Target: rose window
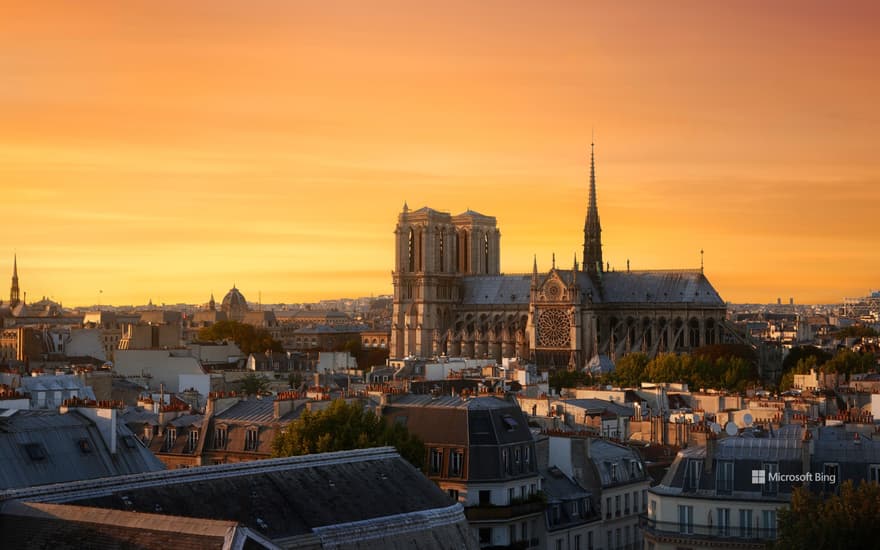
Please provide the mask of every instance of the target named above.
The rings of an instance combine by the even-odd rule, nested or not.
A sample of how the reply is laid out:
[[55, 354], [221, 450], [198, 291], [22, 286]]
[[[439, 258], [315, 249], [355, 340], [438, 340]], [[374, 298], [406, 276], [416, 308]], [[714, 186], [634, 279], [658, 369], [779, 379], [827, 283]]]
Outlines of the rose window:
[[545, 290], [545, 294], [547, 298], [551, 300], [555, 300], [559, 298], [560, 294], [560, 289], [559, 285], [555, 284], [549, 284]]
[[570, 324], [568, 316], [565, 310], [559, 309], [550, 309], [540, 312], [538, 319], [538, 344], [543, 347], [567, 347], [570, 343]]

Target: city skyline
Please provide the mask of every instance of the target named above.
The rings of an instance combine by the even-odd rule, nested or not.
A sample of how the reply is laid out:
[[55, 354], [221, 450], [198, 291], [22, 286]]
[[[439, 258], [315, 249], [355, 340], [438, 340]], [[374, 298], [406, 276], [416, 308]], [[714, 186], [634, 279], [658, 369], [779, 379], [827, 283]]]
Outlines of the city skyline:
[[93, 2], [65, 10], [33, 4], [12, 6], [0, 26], [0, 66], [8, 85], [0, 88], [0, 161], [6, 245], [0, 252], [0, 281], [8, 281], [16, 253], [22, 290], [31, 302], [47, 295], [67, 305], [205, 302], [212, 291], [218, 301], [234, 283], [252, 300], [274, 303], [391, 293], [394, 221], [405, 201], [414, 209], [427, 205], [456, 214], [468, 208], [498, 217], [502, 272], [530, 272], [534, 253], [541, 269], [548, 269], [554, 252], [559, 266], [567, 269], [581, 246], [589, 170], [589, 147], [595, 127], [598, 197], [605, 257], [615, 269], [699, 268], [704, 249], [706, 273], [725, 301], [831, 303], [878, 288], [880, 269], [870, 228], [880, 202], [880, 163], [871, 147], [880, 125], [880, 82], [873, 67], [880, 43], [872, 28], [880, 7], [868, 2], [847, 4], [847, 11], [818, 1], [726, 6], [641, 4], [637, 7], [571, 2], [543, 6], [433, 2], [408, 11], [405, 4], [297, 3], [129, 4]]

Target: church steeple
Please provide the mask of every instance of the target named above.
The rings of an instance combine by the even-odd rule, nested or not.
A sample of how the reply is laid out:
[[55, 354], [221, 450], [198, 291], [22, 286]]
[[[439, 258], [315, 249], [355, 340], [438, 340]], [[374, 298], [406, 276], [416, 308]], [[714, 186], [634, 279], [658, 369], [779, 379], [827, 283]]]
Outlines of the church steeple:
[[602, 257], [601, 230], [596, 195], [595, 166], [594, 143], [591, 143], [590, 176], [589, 199], [587, 212], [584, 229], [584, 234], [583, 269], [592, 274], [598, 274], [602, 272], [603, 261]]
[[16, 307], [20, 302], [20, 293], [18, 276], [17, 271], [17, 255], [14, 255], [14, 265], [11, 285], [10, 296], [10, 307]]

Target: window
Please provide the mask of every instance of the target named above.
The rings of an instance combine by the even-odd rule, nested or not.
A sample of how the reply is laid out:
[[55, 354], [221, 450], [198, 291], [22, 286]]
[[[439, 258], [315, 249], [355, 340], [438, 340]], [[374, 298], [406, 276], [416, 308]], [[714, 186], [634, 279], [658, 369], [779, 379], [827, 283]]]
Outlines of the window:
[[491, 490], [479, 490], [479, 505], [491, 505]]
[[215, 428], [214, 435], [214, 449], [225, 449], [228, 439], [228, 434], [226, 426], [219, 426]]
[[642, 509], [643, 509], [647, 508], [647, 490], [643, 488], [642, 493]]
[[764, 510], [762, 513], [762, 528], [763, 530], [762, 537], [771, 538], [776, 538], [776, 529], [777, 523], [776, 510]]
[[517, 448], [514, 448], [514, 463], [517, 468], [521, 471], [520, 467], [521, 463], [521, 450], [519, 447], [515, 447]]
[[92, 451], [92, 447], [90, 442], [88, 439], [82, 438], [77, 441], [77, 444], [80, 450], [84, 454], [90, 454]]
[[767, 495], [776, 495], [778, 490], [778, 481], [779, 465], [775, 462], [766, 462], [762, 464], [765, 474], [765, 482], [762, 486], [762, 494]]
[[869, 470], [868, 481], [874, 483], [880, 483], [880, 465], [876, 464], [869, 465]]
[[606, 501], [606, 513], [605, 515], [606, 519], [611, 517], [612, 511], [611, 502], [611, 498], [607, 496]]
[[515, 498], [515, 488], [512, 487], [508, 489], [508, 501], [511, 505], [512, 504]]
[[526, 541], [524, 540], [528, 540], [528, 526], [527, 522], [523, 521], [520, 526], [520, 539]]
[[686, 481], [688, 489], [694, 490], [699, 487], [700, 478], [702, 470], [703, 462], [702, 460], [688, 460], [686, 467]]
[[479, 534], [479, 540], [480, 544], [491, 544], [491, 528], [480, 528], [478, 532]]
[[199, 432], [195, 429], [191, 429], [188, 433], [187, 452], [195, 452], [198, 446], [199, 436]]
[[523, 459], [525, 466], [526, 470], [530, 470], [530, 448], [529, 446], [525, 446], [523, 450]]
[[46, 449], [41, 443], [30, 443], [24, 445], [26, 452], [31, 460], [38, 461], [43, 460], [47, 458], [47, 454]]
[[613, 482], [617, 482], [619, 477], [618, 474], [618, 466], [615, 462], [610, 465], [610, 469], [611, 481]]
[[531, 485], [530, 483], [529, 494], [532, 495], [533, 495], [537, 493], [536, 486], [536, 484], [532, 483]]
[[615, 515], [620, 517], [621, 513], [621, 502], [620, 495], [616, 495], [615, 498]]
[[167, 427], [165, 434], [165, 439], [163, 449], [163, 451], [169, 451], [173, 446], [176, 440], [176, 429], [172, 427]]
[[624, 514], [629, 514], [630, 509], [629, 511], [630, 504], [629, 500], [630, 496], [629, 493], [628, 493], [624, 495]]
[[504, 448], [502, 451], [502, 462], [503, 470], [505, 473], [510, 471], [510, 464], [509, 449]]
[[752, 536], [752, 509], [740, 509], [740, 537], [744, 537], [744, 538]]
[[574, 536], [574, 549], [576, 550], [580, 550], [582, 549], [581, 542], [581, 535], [579, 534]]
[[825, 491], [832, 491], [836, 488], [836, 484], [839, 479], [839, 465], [836, 463], [824, 463], [824, 470], [825, 478], [824, 476]]
[[516, 537], [516, 525], [509, 525], [509, 543], [512, 544], [517, 540]]
[[559, 538], [557, 538], [555, 544], [555, 546], [556, 550], [562, 550], [563, 548], [563, 539]]
[[637, 491], [633, 491], [632, 495], [633, 509], [634, 513], [638, 513], [639, 509], [638, 500], [638, 493]]
[[253, 451], [257, 450], [259, 441], [257, 428], [248, 428], [246, 432], [245, 445], [245, 451]]
[[450, 497], [451, 498], [455, 501], [459, 501], [459, 490], [455, 489], [448, 489], [447, 492]]
[[729, 536], [730, 534], [729, 530], [730, 524], [730, 508], [717, 508], [716, 511], [717, 522], [718, 536]]
[[463, 454], [464, 454], [462, 450], [455, 450], [450, 453], [450, 463], [449, 476], [462, 476], [463, 458]]
[[734, 470], [732, 461], [719, 461], [716, 476], [716, 491], [720, 494], [729, 494], [732, 492], [733, 484], [733, 474]]
[[505, 415], [501, 418], [504, 424], [507, 431], [512, 431], [516, 429], [519, 423], [510, 415]]
[[443, 454], [443, 450], [438, 448], [431, 449], [430, 464], [430, 473], [435, 474], [440, 474], [442, 470]]
[[682, 534], [693, 534], [693, 506], [687, 505], [678, 505], [679, 525], [679, 532]]

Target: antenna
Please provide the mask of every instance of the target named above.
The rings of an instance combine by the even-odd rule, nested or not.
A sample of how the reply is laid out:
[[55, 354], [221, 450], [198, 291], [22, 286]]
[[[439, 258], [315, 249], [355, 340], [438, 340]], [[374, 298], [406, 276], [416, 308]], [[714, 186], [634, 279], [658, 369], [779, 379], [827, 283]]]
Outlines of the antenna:
[[701, 274], [704, 273], [704, 251], [701, 247], [700, 253], [701, 259], [701, 266], [700, 268]]

